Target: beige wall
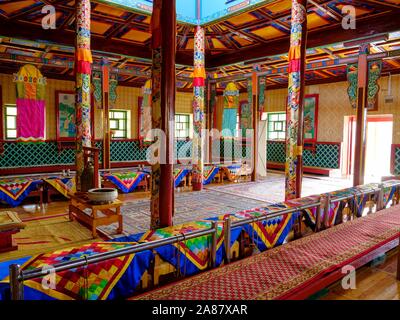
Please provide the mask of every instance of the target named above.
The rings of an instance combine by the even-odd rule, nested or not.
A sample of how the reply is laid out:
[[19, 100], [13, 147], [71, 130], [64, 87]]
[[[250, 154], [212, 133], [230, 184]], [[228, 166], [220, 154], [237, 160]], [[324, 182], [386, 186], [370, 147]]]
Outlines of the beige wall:
[[[351, 108], [347, 94], [347, 89], [348, 85], [345, 81], [336, 83], [307, 86], [306, 91], [307, 94], [319, 94], [319, 113], [318, 140], [322, 142], [339, 142], [343, 141], [343, 136], [344, 116], [355, 115], [355, 110]], [[394, 102], [389, 104], [385, 103], [384, 98], [387, 93], [388, 86], [387, 83], [388, 78], [384, 77], [379, 80], [379, 84], [381, 88], [378, 99], [378, 111], [370, 114], [393, 114], [394, 120], [394, 124], [393, 143], [400, 143], [400, 75], [394, 75], [392, 78], [392, 94], [394, 97]], [[66, 90], [70, 91], [74, 90], [74, 82], [49, 79], [46, 88], [46, 131], [47, 139], [55, 139], [55, 92], [58, 90]], [[118, 109], [126, 109], [131, 110], [131, 138], [137, 138], [137, 130], [138, 98], [141, 94], [141, 89], [135, 88], [118, 86], [117, 89], [117, 100], [113, 108]], [[268, 112], [281, 111], [285, 111], [285, 102], [287, 94], [287, 89], [279, 89], [275, 90], [267, 90], [265, 94], [265, 110]], [[0, 84], [2, 88], [3, 104], [15, 103], [15, 86], [10, 75], [0, 74]], [[192, 94], [178, 92], [176, 98], [176, 113], [192, 113]], [[97, 139], [101, 138], [102, 132], [102, 111], [95, 109], [95, 135]], [[217, 107], [223, 106], [223, 97], [219, 96], [217, 100]], [[247, 100], [247, 93], [241, 93], [239, 100]]]
[[[347, 94], [348, 82], [333, 83], [309, 86], [306, 87], [306, 94], [319, 94], [318, 141], [323, 142], [343, 142], [344, 118], [346, 116], [355, 115], [355, 110], [351, 106]], [[395, 97], [393, 103], [386, 103], [384, 98], [387, 93], [388, 85], [388, 77], [384, 77], [379, 80], [380, 90], [378, 97], [378, 111], [370, 112], [371, 115], [392, 114], [394, 119], [393, 143], [400, 143], [400, 75], [394, 75], [392, 78], [392, 95]], [[287, 89], [279, 89], [275, 90], [267, 90], [265, 94], [266, 99], [265, 108], [266, 112], [285, 111], [285, 106], [287, 94]]]
[[[48, 79], [46, 87], [46, 95], [45, 99], [46, 107], [46, 139], [50, 140], [56, 138], [56, 125], [55, 102], [55, 95], [57, 90], [72, 91], [74, 90], [74, 82], [70, 81], [64, 81], [60, 80]], [[137, 138], [138, 124], [138, 98], [141, 94], [141, 89], [139, 88], [117, 86], [117, 98], [116, 103], [111, 107], [115, 109], [125, 109], [131, 111], [131, 138]], [[2, 89], [3, 104], [15, 104], [16, 100], [16, 92], [14, 83], [12, 81], [12, 75], [0, 74], [0, 85]], [[192, 113], [192, 93], [186, 93], [178, 92], [176, 98], [176, 113]], [[102, 137], [103, 127], [102, 120], [103, 112], [99, 109], [95, 109], [95, 135], [96, 139], [100, 139]]]

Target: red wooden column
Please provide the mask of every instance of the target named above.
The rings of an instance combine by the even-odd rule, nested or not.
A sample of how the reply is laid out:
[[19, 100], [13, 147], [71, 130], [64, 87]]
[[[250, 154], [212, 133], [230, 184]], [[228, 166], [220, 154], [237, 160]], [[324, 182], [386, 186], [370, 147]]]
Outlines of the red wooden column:
[[303, 169], [303, 161], [302, 157], [303, 151], [304, 134], [303, 125], [304, 112], [305, 70], [306, 53], [307, 31], [307, 14], [306, 10], [307, 4], [307, 0], [292, 0], [291, 36], [290, 40], [289, 59], [288, 92], [286, 138], [285, 193], [285, 200], [301, 197], [301, 192]]
[[367, 113], [368, 85], [368, 56], [370, 49], [370, 44], [362, 44], [359, 51], [358, 66], [358, 84], [357, 107], [356, 126], [355, 147], [354, 166], [353, 185], [355, 186], [364, 184], [365, 166], [366, 144], [366, 135]]
[[253, 168], [251, 177], [251, 181], [255, 182], [257, 179], [258, 154], [258, 123], [259, 119], [258, 100], [258, 77], [256, 72], [254, 71], [252, 74], [252, 108], [253, 130]]
[[81, 191], [82, 184], [81, 183], [82, 174], [84, 169], [84, 152], [83, 147], [91, 147], [91, 117], [90, 113], [91, 109], [91, 95], [90, 91], [91, 85], [91, 69], [92, 59], [90, 43], [91, 7], [90, 0], [78, 0], [76, 3], [76, 50], [75, 54], [76, 58], [75, 66], [76, 78], [76, 129], [77, 133], [76, 142], [76, 183], [77, 191]]
[[152, 69], [152, 128], [161, 130], [165, 135], [165, 141], [161, 141], [161, 149], [157, 152], [161, 153], [161, 163], [152, 164], [151, 203], [151, 229], [162, 227], [171, 226], [174, 209], [174, 186], [173, 163], [174, 159], [175, 88], [176, 90], [175, 75], [176, 37], [176, 0], [155, 0], [153, 3], [153, 10], [151, 26], [152, 28], [152, 54], [153, 58]]

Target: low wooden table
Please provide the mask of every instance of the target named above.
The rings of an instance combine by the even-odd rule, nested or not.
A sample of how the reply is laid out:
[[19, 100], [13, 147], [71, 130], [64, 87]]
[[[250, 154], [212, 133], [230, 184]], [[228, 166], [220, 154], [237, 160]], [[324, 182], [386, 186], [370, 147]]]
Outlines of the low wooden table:
[[[120, 209], [123, 203], [118, 199], [111, 203], [103, 204], [94, 204], [90, 202], [88, 198], [86, 193], [77, 193], [75, 194], [70, 194], [71, 199], [69, 207], [69, 216], [71, 221], [75, 219], [88, 225], [91, 227], [92, 231], [93, 238], [97, 238], [97, 232], [96, 227], [103, 225], [109, 225], [113, 223], [118, 223], [118, 227], [117, 232], [122, 234], [123, 226], [123, 218], [121, 214]], [[84, 212], [87, 208], [91, 212]]]
[[12, 235], [18, 233], [22, 229], [26, 227], [19, 218], [15, 212], [9, 211], [0, 212], [0, 252], [6, 252], [16, 250], [19, 248], [12, 239]]

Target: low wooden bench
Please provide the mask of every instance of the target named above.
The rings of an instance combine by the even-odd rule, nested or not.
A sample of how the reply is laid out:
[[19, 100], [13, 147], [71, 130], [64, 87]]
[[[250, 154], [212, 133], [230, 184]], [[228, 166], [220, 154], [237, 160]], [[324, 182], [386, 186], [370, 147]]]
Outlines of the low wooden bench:
[[200, 274], [137, 296], [132, 299], [168, 299], [177, 300], [181, 299], [208, 300], [305, 299], [343, 278], [346, 274], [342, 268], [349, 265], [356, 269], [364, 265], [397, 246], [400, 233], [400, 206], [395, 206], [311, 235], [264, 252]]

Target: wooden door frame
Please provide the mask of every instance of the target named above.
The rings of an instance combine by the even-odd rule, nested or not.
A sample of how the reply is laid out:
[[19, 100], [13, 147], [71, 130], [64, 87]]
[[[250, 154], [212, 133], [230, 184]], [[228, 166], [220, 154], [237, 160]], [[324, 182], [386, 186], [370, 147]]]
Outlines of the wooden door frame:
[[[353, 147], [352, 138], [354, 133], [353, 132], [353, 126], [356, 121], [356, 116], [352, 115], [353, 116], [349, 116], [348, 125], [347, 150], [347, 156], [346, 175], [348, 176], [352, 174], [353, 174], [353, 158], [354, 156], [352, 151]], [[367, 125], [371, 122], [392, 122], [393, 124], [393, 115], [367, 115]]]

